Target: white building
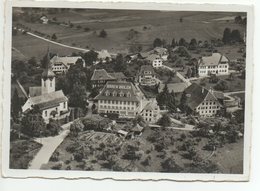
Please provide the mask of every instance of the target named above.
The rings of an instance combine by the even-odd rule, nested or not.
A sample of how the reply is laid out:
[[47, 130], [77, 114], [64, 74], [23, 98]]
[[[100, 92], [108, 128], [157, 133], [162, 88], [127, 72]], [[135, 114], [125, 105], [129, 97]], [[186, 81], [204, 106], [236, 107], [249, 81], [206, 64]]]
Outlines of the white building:
[[41, 87], [36, 87], [30, 88], [29, 93], [32, 97], [29, 97], [28, 99], [22, 107], [22, 112], [26, 112], [32, 109], [34, 105], [35, 106], [38, 106], [41, 112], [42, 112], [42, 116], [46, 123], [48, 123], [50, 118], [56, 119], [60, 119], [64, 118], [70, 114], [69, 112], [68, 105], [68, 98], [64, 95], [62, 90], [56, 91], [55, 90], [55, 75], [52, 70], [51, 67], [49, 53], [48, 51], [47, 56], [46, 62], [47, 68], [43, 71], [42, 76], [41, 83]]
[[159, 80], [158, 79], [155, 72], [154, 71], [153, 67], [150, 65], [142, 65], [138, 75], [137, 76], [137, 81], [141, 84], [139, 85], [148, 86], [152, 86], [157, 84]]
[[156, 100], [149, 102], [146, 104], [141, 112], [141, 115], [146, 122], [149, 123], [156, 123], [159, 119], [161, 116], [160, 109], [158, 105], [157, 104]]
[[112, 58], [108, 51], [103, 49], [104, 50], [102, 50], [99, 52], [98, 53], [96, 64], [100, 62], [104, 63], [108, 61], [111, 61]]
[[77, 62], [78, 61], [82, 62], [83, 66], [84, 67], [85, 67], [85, 63], [84, 59], [80, 56], [70, 56], [60, 57], [56, 55], [50, 60], [50, 61], [52, 65], [52, 71], [56, 73], [66, 73], [70, 67], [71, 65], [75, 65]]
[[162, 66], [163, 60], [164, 59], [160, 58], [162, 57], [156, 54], [151, 54], [145, 59], [147, 60], [151, 63], [154, 68], [158, 68]]
[[40, 22], [41, 20], [42, 24], [48, 24], [49, 18], [48, 20], [47, 16], [44, 15], [40, 17]]
[[202, 58], [198, 60], [199, 67], [198, 68], [198, 72], [199, 76], [207, 76], [211, 74], [221, 75], [225, 75], [229, 74], [229, 62], [228, 58], [223, 55], [222, 55], [219, 53], [213, 53], [211, 56], [203, 57]]

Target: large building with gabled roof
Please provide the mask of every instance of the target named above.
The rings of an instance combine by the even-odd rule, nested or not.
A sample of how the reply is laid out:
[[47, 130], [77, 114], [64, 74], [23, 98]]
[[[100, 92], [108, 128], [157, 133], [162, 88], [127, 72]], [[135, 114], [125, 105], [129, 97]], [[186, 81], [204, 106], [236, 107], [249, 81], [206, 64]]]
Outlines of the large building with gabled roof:
[[222, 55], [219, 53], [214, 53], [210, 56], [207, 56], [203, 57], [198, 60], [198, 72], [199, 76], [207, 76], [211, 74], [221, 75], [225, 75], [229, 74], [229, 60], [226, 56]]
[[42, 112], [42, 116], [45, 121], [45, 122], [49, 122], [50, 117], [51, 118], [56, 119], [66, 118], [64, 117], [69, 116], [68, 101], [68, 99], [64, 94], [62, 90], [56, 91], [55, 88], [55, 75], [52, 70], [50, 59], [49, 50], [46, 56], [46, 67], [44, 70], [42, 74], [41, 81], [41, 86], [39, 87], [30, 87], [29, 90], [29, 97], [25, 103], [22, 107], [22, 112], [26, 112], [30, 110], [35, 106], [37, 106], [40, 110]]
[[143, 102], [141, 101], [145, 98], [141, 92], [130, 82], [128, 82], [108, 81], [103, 88], [99, 94], [94, 99], [97, 103], [97, 107], [98, 113], [117, 113], [119, 116], [129, 118], [133, 118], [139, 113], [140, 113], [143, 107]]
[[223, 104], [224, 96], [222, 92], [212, 90], [212, 89], [209, 90], [195, 83], [194, 83], [187, 88], [186, 88], [184, 92], [186, 97], [186, 105], [192, 112], [197, 113], [201, 116], [208, 117], [216, 115], [218, 111], [222, 108], [223, 108]]

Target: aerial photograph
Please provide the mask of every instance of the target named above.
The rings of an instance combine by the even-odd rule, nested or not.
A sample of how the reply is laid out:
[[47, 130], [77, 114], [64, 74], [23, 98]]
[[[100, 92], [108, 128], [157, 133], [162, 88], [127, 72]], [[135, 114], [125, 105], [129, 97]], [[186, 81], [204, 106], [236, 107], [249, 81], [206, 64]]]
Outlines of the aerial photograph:
[[10, 136], [9, 169], [16, 169], [87, 171], [148, 172], [173, 173], [244, 174], [244, 137], [245, 123], [246, 46], [247, 12], [179, 11], [111, 9], [29, 7], [12, 7], [11, 76], [11, 91]]

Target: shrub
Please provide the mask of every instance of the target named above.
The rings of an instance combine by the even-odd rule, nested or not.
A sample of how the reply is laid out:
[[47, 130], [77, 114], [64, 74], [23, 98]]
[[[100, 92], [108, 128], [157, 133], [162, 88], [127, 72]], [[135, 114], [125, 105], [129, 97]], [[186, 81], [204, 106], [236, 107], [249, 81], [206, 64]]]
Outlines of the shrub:
[[79, 150], [77, 151], [73, 154], [74, 158], [77, 162], [81, 162], [84, 157], [85, 157], [83, 152], [81, 151], [83, 150]]

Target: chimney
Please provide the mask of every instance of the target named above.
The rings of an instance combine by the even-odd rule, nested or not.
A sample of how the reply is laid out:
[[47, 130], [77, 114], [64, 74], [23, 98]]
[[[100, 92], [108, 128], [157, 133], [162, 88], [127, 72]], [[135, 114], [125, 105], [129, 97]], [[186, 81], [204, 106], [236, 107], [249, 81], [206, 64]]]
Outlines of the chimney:
[[202, 87], [202, 93], [204, 93], [204, 87]]

